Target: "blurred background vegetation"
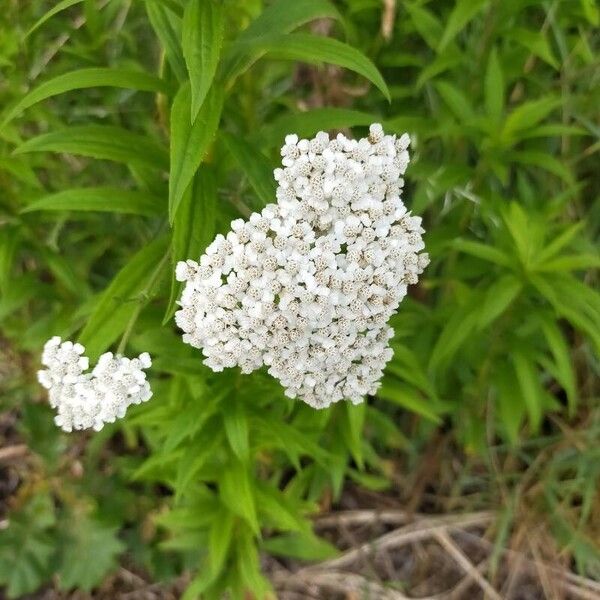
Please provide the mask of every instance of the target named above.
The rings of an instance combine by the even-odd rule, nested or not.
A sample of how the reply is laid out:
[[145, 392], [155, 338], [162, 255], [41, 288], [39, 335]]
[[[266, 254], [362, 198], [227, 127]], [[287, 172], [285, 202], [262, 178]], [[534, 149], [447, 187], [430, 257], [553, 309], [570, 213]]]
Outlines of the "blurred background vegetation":
[[[600, 175], [600, 12], [595, 0], [297, 0], [212, 2], [208, 0], [3, 0], [0, 21], [0, 594], [9, 598], [223, 598], [310, 598], [413, 597], [600, 598], [600, 559], [600, 296], [597, 285]], [[203, 367], [199, 353], [183, 345], [171, 318], [178, 291], [170, 265], [180, 258], [197, 257], [216, 232], [227, 230], [230, 220], [264, 205], [273, 194], [272, 174], [284, 134], [340, 130], [360, 138], [371, 122], [382, 122], [388, 133], [411, 133], [413, 153], [405, 190], [406, 206], [423, 217], [432, 263], [393, 319], [395, 352], [378, 395], [355, 407], [341, 404], [319, 412], [287, 399], [266, 374], [212, 373]], [[152, 353], [154, 399], [98, 434], [59, 432], [35, 377], [42, 345], [52, 334], [84, 341], [93, 357], [109, 348]], [[465, 514], [463, 534], [477, 540], [480, 557], [455, 536], [390, 544], [390, 568], [349, 563], [348, 550], [379, 536]], [[362, 534], [317, 525], [324, 515], [348, 515], [351, 508], [382, 527]], [[297, 574], [306, 561], [316, 564], [308, 589]], [[346, 575], [336, 580], [330, 568], [341, 551]], [[303, 591], [287, 596], [281, 581], [295, 579]], [[376, 520], [381, 509], [391, 511], [390, 522]]]

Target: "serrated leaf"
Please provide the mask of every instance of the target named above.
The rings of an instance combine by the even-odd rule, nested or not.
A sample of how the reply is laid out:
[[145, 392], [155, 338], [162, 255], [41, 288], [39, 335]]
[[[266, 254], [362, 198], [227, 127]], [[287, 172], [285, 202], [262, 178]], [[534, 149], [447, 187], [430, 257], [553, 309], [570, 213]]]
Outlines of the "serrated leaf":
[[108, 348], [124, 330], [129, 320], [133, 314], [150, 300], [148, 287], [156, 281], [158, 268], [167, 264], [164, 260], [168, 246], [168, 238], [163, 236], [149, 243], [133, 256], [101, 294], [96, 302], [95, 307], [79, 337], [79, 341], [86, 347], [86, 354], [93, 360]]
[[163, 325], [172, 317], [176, 309], [176, 302], [180, 295], [183, 285], [175, 279], [175, 265], [180, 261], [190, 259], [197, 261], [214, 236], [217, 213], [217, 195], [216, 180], [212, 169], [207, 165], [202, 165], [196, 174], [193, 184], [185, 193], [173, 223], [171, 250], [172, 263], [173, 267], [170, 298], [163, 321]]
[[107, 68], [86, 68], [65, 73], [39, 85], [23, 97], [8, 113], [2, 120], [2, 128], [8, 122], [30, 107], [41, 101], [69, 91], [94, 87], [114, 87], [156, 92], [169, 93], [169, 86], [158, 77], [149, 73], [129, 69]]
[[342, 17], [336, 7], [327, 0], [295, 0], [291, 2], [287, 0], [277, 0], [264, 9], [258, 17], [243, 31], [229, 48], [224, 60], [223, 72], [240, 74], [247, 70], [265, 52], [257, 49], [248, 54], [245, 43], [267, 35], [288, 33], [304, 24], [316, 19], [331, 18], [343, 22]]
[[485, 106], [487, 114], [495, 120], [499, 120], [504, 110], [505, 83], [501, 64], [498, 55], [497, 48], [494, 46], [490, 52], [486, 69], [484, 88], [484, 94]]
[[85, 517], [70, 521], [70, 527], [63, 547], [58, 574], [61, 589], [75, 589], [89, 591], [100, 583], [108, 573], [117, 568], [117, 558], [126, 547], [117, 537], [118, 528], [106, 526], [93, 519]]
[[220, 136], [228, 150], [244, 173], [263, 206], [276, 201], [276, 185], [273, 176], [273, 170], [270, 161], [256, 148], [240, 137], [223, 132]]
[[37, 493], [20, 511], [9, 513], [6, 527], [0, 533], [0, 586], [5, 586], [8, 598], [20, 598], [35, 591], [51, 574], [51, 560], [55, 552], [55, 546], [48, 530], [55, 524], [54, 508], [51, 497], [44, 493]]
[[457, 0], [447, 20], [445, 28], [437, 48], [438, 52], [442, 52], [448, 45], [464, 28], [482, 8], [486, 4], [486, 0]]
[[169, 182], [169, 220], [173, 223], [180, 203], [193, 178], [195, 173], [203, 160], [216, 133], [221, 116], [223, 100], [223, 91], [221, 86], [213, 85], [193, 123], [190, 127], [191, 95], [190, 83], [186, 83], [180, 89], [174, 100], [171, 110], [171, 143], [170, 147], [171, 163]]
[[41, 135], [28, 140], [15, 150], [16, 154], [32, 152], [61, 152], [141, 166], [145, 166], [155, 169], [166, 169], [168, 165], [168, 155], [164, 147], [152, 139], [119, 127], [104, 125], [88, 125], [84, 126], [74, 126]]
[[195, 120], [202, 104], [212, 84], [218, 65], [224, 33], [224, 7], [220, 1], [210, 0], [190, 0], [185, 8], [182, 25], [182, 48], [191, 84], [191, 123]]
[[110, 187], [96, 187], [94, 188], [73, 188], [45, 196], [36, 200], [22, 209], [22, 213], [38, 211], [93, 211], [123, 213], [151, 216], [159, 215], [166, 210], [166, 201], [146, 193]]
[[257, 536], [260, 531], [257, 515], [254, 494], [249, 469], [250, 467], [245, 465], [236, 459], [233, 459], [223, 470], [219, 480], [219, 487], [220, 497], [223, 503], [234, 513], [243, 519], [250, 527]]
[[[265, 53], [276, 59], [299, 61], [315, 64], [324, 63], [333, 64], [353, 71], [364, 77], [372, 83], [380, 90], [387, 100], [391, 102], [389, 90], [381, 74], [371, 60], [354, 47], [332, 38], [300, 33], [290, 33], [292, 34], [266, 36], [246, 42], [237, 42], [237, 45], [242, 45], [247, 53], [258, 52]], [[235, 78], [239, 73], [229, 72], [224, 75], [228, 78]]]

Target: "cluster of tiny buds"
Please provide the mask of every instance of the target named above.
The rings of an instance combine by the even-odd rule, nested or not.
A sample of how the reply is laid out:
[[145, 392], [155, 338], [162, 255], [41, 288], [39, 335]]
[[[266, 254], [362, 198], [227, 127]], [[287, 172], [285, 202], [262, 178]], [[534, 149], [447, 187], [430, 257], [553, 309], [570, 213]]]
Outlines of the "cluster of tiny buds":
[[406, 294], [408, 284], [414, 284], [429, 261], [422, 238], [421, 218], [409, 214], [401, 199], [402, 177], [408, 164], [409, 135], [385, 135], [380, 124], [371, 125], [369, 136], [357, 141], [339, 135], [332, 139], [322, 131], [309, 141], [289, 134], [281, 151], [283, 168], [275, 169], [276, 201], [246, 220], [236, 219], [225, 237], [219, 233], [199, 261], [189, 260], [177, 264], [176, 278], [186, 283], [175, 320], [184, 333], [183, 341], [204, 351], [205, 364], [217, 372], [238, 365], [245, 374], [266, 365], [270, 374], [281, 382], [288, 396], [300, 399], [318, 409], [344, 399], [357, 403], [376, 391], [385, 366], [393, 354], [388, 342], [394, 331], [386, 324]]
[[152, 365], [149, 353], [141, 353], [138, 358], [131, 359], [108, 352], [102, 355], [91, 372], [86, 372], [89, 367], [89, 359], [84, 355], [85, 349], [81, 344], [63, 341], [56, 335], [45, 344], [42, 356], [42, 364], [48, 368], [38, 371], [38, 379], [42, 386], [49, 390], [49, 403], [56, 410], [55, 423], [65, 431], [79, 430], [92, 428], [97, 431], [101, 430], [105, 423], [112, 423], [118, 418], [122, 418], [130, 405], [143, 403], [153, 396], [144, 371]]

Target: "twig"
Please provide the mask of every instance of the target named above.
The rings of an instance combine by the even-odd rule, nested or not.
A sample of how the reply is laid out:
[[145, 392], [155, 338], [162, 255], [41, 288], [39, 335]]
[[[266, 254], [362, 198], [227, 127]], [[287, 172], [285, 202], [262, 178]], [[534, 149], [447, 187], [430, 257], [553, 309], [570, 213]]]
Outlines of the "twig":
[[319, 516], [315, 520], [315, 526], [324, 528], [331, 527], [336, 527], [344, 525], [386, 524], [397, 525], [401, 525], [406, 523], [412, 518], [407, 512], [398, 510], [348, 510]]
[[503, 600], [497, 592], [485, 578], [481, 574], [469, 559], [448, 535], [445, 531], [437, 531], [433, 534], [435, 538], [465, 572], [470, 577], [475, 581], [488, 596], [495, 600]]
[[17, 444], [0, 449], [0, 460], [8, 460], [26, 455], [28, 451], [28, 448], [26, 444]]
[[429, 538], [437, 531], [452, 528], [461, 528], [487, 524], [494, 518], [494, 514], [487, 512], [482, 512], [465, 515], [452, 515], [425, 519], [385, 534], [373, 541], [364, 544], [343, 554], [339, 557], [301, 570], [306, 572], [343, 567], [366, 554], [373, 553], [389, 548], [399, 546]]

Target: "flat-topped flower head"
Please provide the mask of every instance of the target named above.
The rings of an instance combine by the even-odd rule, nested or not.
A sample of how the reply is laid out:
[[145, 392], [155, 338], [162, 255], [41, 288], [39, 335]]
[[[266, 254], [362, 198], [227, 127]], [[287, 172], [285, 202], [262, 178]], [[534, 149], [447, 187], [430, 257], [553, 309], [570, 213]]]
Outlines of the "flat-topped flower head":
[[65, 431], [94, 428], [97, 432], [107, 423], [111, 423], [124, 416], [127, 409], [131, 404], [139, 404], [150, 399], [152, 395], [144, 370], [151, 366], [151, 360], [148, 353], [141, 353], [138, 358], [131, 359], [108, 352], [102, 355], [91, 372], [87, 372], [89, 367], [89, 359], [83, 355], [86, 350], [82, 345], [68, 341], [62, 342], [60, 337], [52, 337], [45, 345], [42, 355], [42, 364], [47, 368], [38, 372], [38, 379], [41, 385], [49, 390], [49, 403], [57, 412], [55, 423]]
[[357, 404], [377, 390], [385, 366], [393, 354], [388, 342], [394, 331], [386, 324], [405, 296], [408, 284], [414, 284], [430, 260], [423, 250], [421, 219], [409, 213], [401, 200], [404, 173], [409, 162], [409, 136], [385, 135], [381, 125], [373, 124], [366, 139], [352, 140], [340, 134], [333, 138], [321, 131], [311, 140], [301, 140], [295, 135], [287, 136], [281, 152], [283, 166], [273, 171], [277, 186], [276, 201], [245, 221], [236, 218], [226, 236], [218, 235], [201, 258], [178, 263], [175, 277], [186, 284], [175, 319], [186, 343], [203, 350], [205, 364], [216, 372], [236, 365], [247, 373], [266, 365], [269, 373], [280, 381], [289, 397], [300, 399], [317, 409], [345, 399]]

